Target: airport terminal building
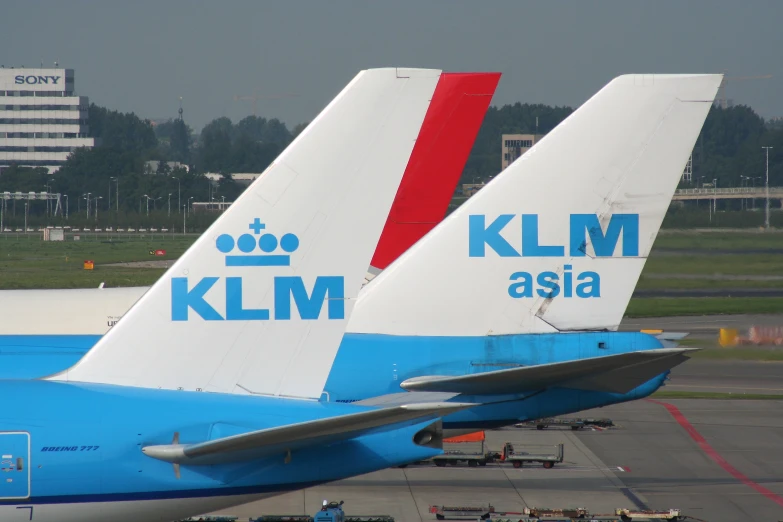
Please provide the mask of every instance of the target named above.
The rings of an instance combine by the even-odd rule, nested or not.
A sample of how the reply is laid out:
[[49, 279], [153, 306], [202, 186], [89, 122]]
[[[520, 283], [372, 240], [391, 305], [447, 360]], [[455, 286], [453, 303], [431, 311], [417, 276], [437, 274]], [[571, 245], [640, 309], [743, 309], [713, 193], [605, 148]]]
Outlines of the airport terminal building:
[[0, 170], [13, 164], [21, 166], [44, 167], [51, 173], [57, 171], [71, 152], [80, 147], [94, 147], [94, 138], [88, 137], [88, 98], [75, 95], [74, 70], [60, 68], [48, 69], [0, 68]]

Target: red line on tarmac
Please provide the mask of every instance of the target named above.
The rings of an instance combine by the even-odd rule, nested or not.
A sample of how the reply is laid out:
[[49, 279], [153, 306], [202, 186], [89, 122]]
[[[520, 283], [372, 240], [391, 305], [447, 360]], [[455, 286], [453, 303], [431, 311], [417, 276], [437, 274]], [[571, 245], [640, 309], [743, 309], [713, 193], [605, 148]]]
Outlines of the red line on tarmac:
[[706, 440], [692, 425], [677, 407], [672, 404], [651, 399], [646, 399], [650, 402], [663, 406], [686, 431], [702, 450], [706, 454], [727, 472], [739, 481], [760, 493], [777, 504], [783, 507], [783, 498], [766, 488], [753, 481], [726, 461]]

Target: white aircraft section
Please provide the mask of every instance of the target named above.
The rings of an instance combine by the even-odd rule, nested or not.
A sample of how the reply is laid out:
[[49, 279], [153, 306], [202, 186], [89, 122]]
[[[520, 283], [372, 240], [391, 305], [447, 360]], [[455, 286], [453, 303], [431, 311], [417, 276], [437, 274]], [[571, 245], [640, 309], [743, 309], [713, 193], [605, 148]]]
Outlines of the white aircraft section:
[[[402, 335], [477, 336], [587, 329], [617, 329], [621, 320], [685, 165], [721, 82], [721, 75], [629, 75], [616, 78], [386, 269], [368, 285], [362, 293], [348, 327], [349, 332]], [[596, 215], [604, 235], [614, 214], [638, 214], [638, 253], [623, 258], [623, 241], [628, 240], [628, 226], [610, 257], [596, 257], [591, 240], [587, 241], [585, 256], [571, 256], [569, 227], [572, 213]], [[508, 245], [504, 256], [479, 240], [481, 256], [470, 256], [469, 227], [471, 216], [484, 216], [486, 229], [502, 215], [509, 215], [509, 221], [498, 233]], [[533, 281], [544, 272], [556, 274], [562, 287], [558, 297], [542, 297], [534, 288], [529, 296], [520, 296], [520, 272], [529, 273]], [[600, 276], [600, 296], [592, 287], [588, 298], [565, 295], [567, 265], [573, 288], [577, 286], [579, 274], [592, 270]], [[523, 246], [522, 214], [538, 216], [538, 237], [525, 238], [536, 247], [562, 246], [561, 254], [542, 256], [540, 250]], [[580, 228], [582, 240], [588, 237], [584, 227]]]
[[[440, 71], [417, 69], [380, 69], [361, 72], [234, 203], [75, 366], [52, 379], [158, 388], [261, 394], [314, 399], [321, 394], [350, 315], [440, 75]], [[274, 255], [290, 256], [287, 266], [238, 266], [228, 257], [265, 256], [272, 245], [255, 235], [257, 244], [240, 238], [256, 233], [259, 222], [281, 241]], [[294, 291], [279, 293], [277, 278], [301, 279], [309, 297], [321, 308], [317, 319], [301, 319], [302, 303], [293, 300]], [[344, 277], [344, 300], [330, 286], [329, 293], [318, 298], [315, 291], [320, 277]], [[290, 304], [290, 319], [281, 316], [280, 296]], [[247, 314], [256, 316], [266, 309], [270, 320], [242, 320]], [[334, 298], [342, 300], [334, 309], [344, 306], [344, 313], [331, 318]], [[184, 280], [188, 294], [185, 320], [181, 285]], [[299, 240], [284, 242], [286, 234], [294, 234]], [[232, 235], [237, 244], [221, 238]]]
[[[0, 335], [104, 335], [131, 307], [150, 287], [136, 287], [28, 290], [0, 290]], [[363, 288], [381, 271], [371, 267], [363, 279]]]
[[0, 335], [104, 335], [150, 287], [131, 287], [129, 288], [105, 288], [42, 290], [10, 290], [0, 291]]

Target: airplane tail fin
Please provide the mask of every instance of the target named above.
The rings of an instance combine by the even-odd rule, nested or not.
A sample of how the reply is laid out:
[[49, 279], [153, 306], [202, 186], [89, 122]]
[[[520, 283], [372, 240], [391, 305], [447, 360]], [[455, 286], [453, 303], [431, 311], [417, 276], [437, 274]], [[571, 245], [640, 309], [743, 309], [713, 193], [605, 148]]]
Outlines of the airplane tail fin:
[[279, 156], [96, 345], [79, 363], [51, 379], [170, 389], [247, 393], [317, 399], [322, 391], [368, 266], [437, 84], [441, 71], [418, 69], [377, 69], [362, 71]]
[[477, 336], [590, 329], [617, 329], [721, 80], [721, 75], [627, 75], [616, 78], [392, 264], [365, 289], [349, 327], [350, 332], [403, 335]]
[[420, 239], [443, 219], [499, 80], [501, 73], [442, 73], [402, 180], [371, 263], [373, 269], [382, 270]]

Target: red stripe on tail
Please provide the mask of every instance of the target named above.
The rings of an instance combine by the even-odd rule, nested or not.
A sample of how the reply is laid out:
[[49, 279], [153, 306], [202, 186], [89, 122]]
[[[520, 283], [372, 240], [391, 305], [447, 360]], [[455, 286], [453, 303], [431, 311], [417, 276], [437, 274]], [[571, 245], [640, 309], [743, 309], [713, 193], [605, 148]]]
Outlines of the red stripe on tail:
[[374, 268], [384, 269], [433, 228], [443, 219], [499, 80], [501, 73], [442, 73], [431, 102], [371, 263]]

